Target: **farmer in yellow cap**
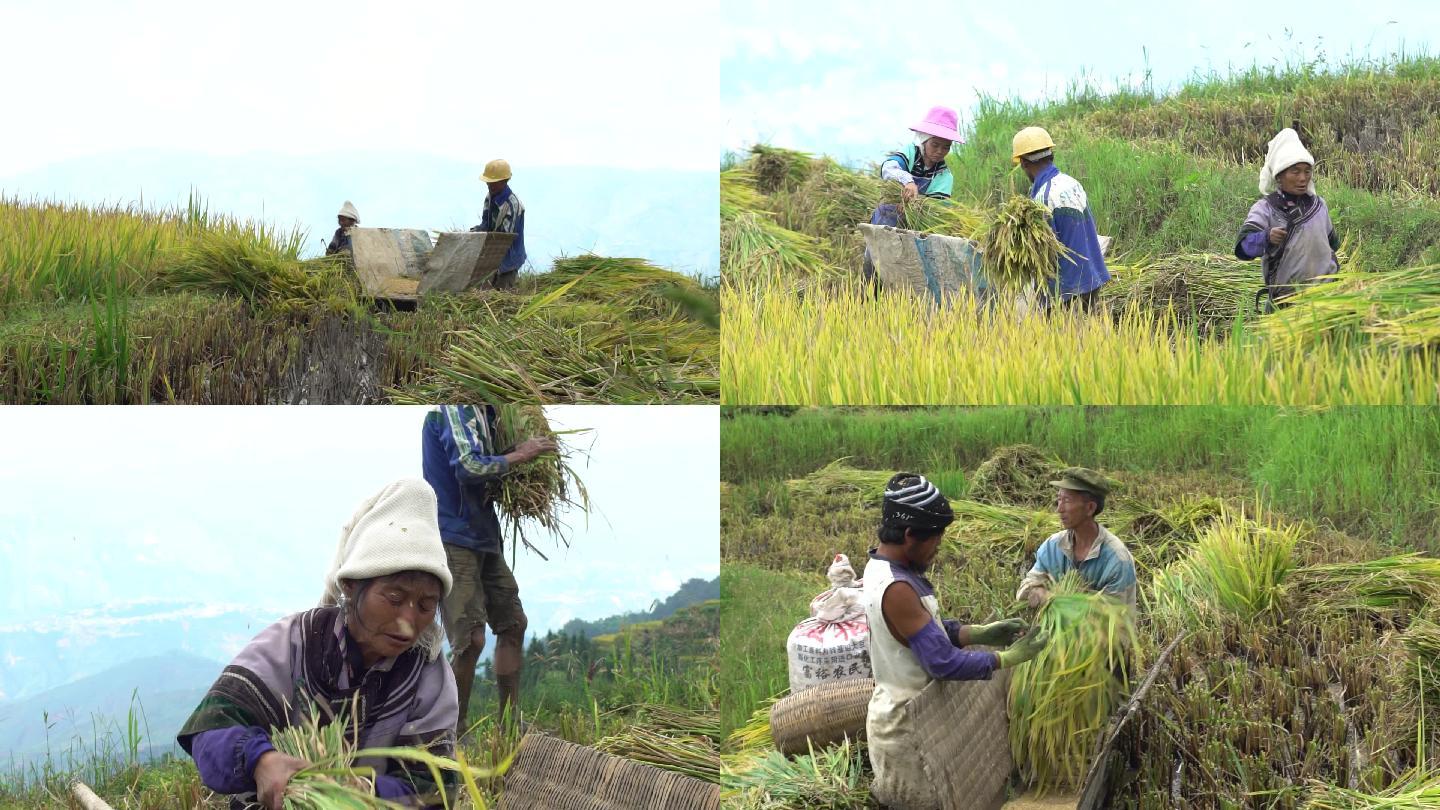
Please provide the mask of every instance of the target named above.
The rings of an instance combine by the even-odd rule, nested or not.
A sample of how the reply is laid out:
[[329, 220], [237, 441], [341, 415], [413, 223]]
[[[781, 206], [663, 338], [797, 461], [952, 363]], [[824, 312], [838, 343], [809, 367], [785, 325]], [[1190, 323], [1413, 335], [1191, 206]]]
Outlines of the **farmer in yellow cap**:
[[357, 210], [351, 201], [346, 200], [340, 209], [337, 216], [338, 227], [326, 249], [326, 256], [335, 254], [343, 251], [347, 252], [351, 250], [351, 242], [349, 234], [349, 230], [359, 224], [359, 216]]
[[1090, 589], [1111, 595], [1135, 608], [1136, 602], [1136, 568], [1130, 552], [1116, 536], [1097, 522], [1096, 518], [1103, 510], [1110, 486], [1102, 475], [1086, 468], [1074, 467], [1065, 470], [1059, 480], [1049, 482], [1058, 489], [1055, 507], [1064, 529], [1050, 537], [1037, 549], [1035, 564], [1023, 579], [1017, 593], [1017, 599], [1037, 608], [1049, 598], [1051, 586], [1069, 571], [1076, 570]]
[[1013, 137], [1013, 162], [1021, 167], [1032, 182], [1030, 196], [1050, 210], [1052, 226], [1058, 239], [1069, 251], [1060, 258], [1056, 284], [1049, 292], [1066, 305], [1078, 305], [1087, 311], [1093, 308], [1099, 288], [1111, 279], [1104, 260], [1097, 230], [1085, 190], [1076, 179], [1059, 171], [1054, 164], [1054, 143], [1046, 129], [1031, 126], [1021, 130]]
[[506, 160], [496, 159], [487, 163], [480, 179], [487, 184], [488, 193], [484, 203], [481, 224], [473, 228], [471, 232], [498, 232], [515, 234], [515, 238], [506, 254], [494, 279], [494, 287], [506, 288], [514, 285], [520, 268], [526, 261], [524, 241], [525, 213], [522, 203], [508, 185], [512, 175], [510, 166]]
[[[938, 598], [925, 573], [938, 554], [946, 527], [955, 519], [949, 501], [923, 476], [901, 472], [891, 478], [884, 493], [878, 547], [872, 550], [864, 572], [864, 602], [870, 631], [870, 652], [875, 686], [867, 712], [867, 737], [874, 774], [871, 790], [876, 799], [887, 806], [918, 808], [939, 807], [941, 803], [914, 752], [920, 743], [905, 706], [933, 680], [988, 680], [996, 669], [1012, 667], [1034, 658], [1049, 640], [1041, 633], [1028, 633], [1025, 621], [1013, 618], [976, 626], [941, 618]], [[976, 648], [972, 644], [1007, 648], [1000, 652]]]

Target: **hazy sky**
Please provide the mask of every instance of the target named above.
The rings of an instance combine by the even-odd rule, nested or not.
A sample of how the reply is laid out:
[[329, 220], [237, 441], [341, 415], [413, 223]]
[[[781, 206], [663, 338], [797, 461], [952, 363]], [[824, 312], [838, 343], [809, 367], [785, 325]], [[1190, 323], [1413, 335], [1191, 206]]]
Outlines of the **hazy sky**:
[[34, 0], [0, 0], [0, 72], [9, 77], [4, 98], [9, 125], [0, 129], [0, 177], [68, 158], [146, 146], [227, 154], [261, 151], [311, 155], [337, 149], [411, 151], [482, 162], [498, 155], [526, 164], [713, 169], [717, 128], [718, 40], [713, 34], [717, 0], [678, 4], [656, 0], [624, 0], [612, 3], [479, 3], [450, 0], [320, 3], [267, 0], [223, 4], [168, 0], [81, 0], [60, 4]]
[[[0, 633], [27, 627], [102, 634], [122, 615], [147, 615], [146, 602], [165, 603], [155, 609], [207, 614], [251, 607], [277, 617], [315, 606], [343, 524], [361, 501], [395, 478], [420, 475], [420, 434], [424, 407], [97, 407], [6, 407], [0, 426]], [[571, 549], [553, 551], [548, 537], [537, 543], [552, 557], [548, 563], [521, 550], [516, 574], [533, 628], [555, 627], [573, 617], [592, 619], [647, 607], [691, 577], [712, 578], [718, 574], [718, 410], [713, 407], [568, 406], [546, 409], [554, 429], [592, 428], [572, 441], [590, 454], [573, 460], [593, 500], [594, 514], [574, 516]]]
[[778, 4], [749, 0], [726, 0], [721, 9], [721, 97], [724, 149], [741, 149], [757, 141], [833, 155], [843, 160], [869, 162], [909, 139], [908, 127], [935, 104], [956, 107], [966, 119], [980, 94], [1038, 100], [1087, 77], [1104, 88], [1142, 80], [1148, 63], [1157, 87], [1169, 87], [1197, 72], [1310, 60], [1323, 53], [1331, 64], [1353, 54], [1382, 57], [1401, 48], [1435, 54], [1440, 8], [1426, 0], [1360, 4], [1343, 0], [1318, 0], [1300, 5], [1233, 0], [1186, 4], [1037, 0], [1014, 6], [975, 2], [925, 3], [897, 11], [858, 0], [811, 0]]

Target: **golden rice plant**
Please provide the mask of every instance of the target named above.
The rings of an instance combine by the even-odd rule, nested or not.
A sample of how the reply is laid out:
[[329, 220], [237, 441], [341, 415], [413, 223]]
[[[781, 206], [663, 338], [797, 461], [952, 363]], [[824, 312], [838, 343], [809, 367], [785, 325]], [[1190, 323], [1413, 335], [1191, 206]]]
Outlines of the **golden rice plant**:
[[1400, 350], [1433, 350], [1440, 347], [1440, 264], [1375, 273], [1351, 270], [1338, 273], [1329, 280], [1307, 286], [1287, 300], [1288, 305], [1260, 319], [1256, 329], [1272, 340], [1285, 345], [1312, 346], [1326, 340], [1373, 342], [1382, 347]]
[[237, 295], [252, 305], [292, 311], [321, 308], [337, 312], [353, 311], [358, 304], [358, 288], [343, 259], [334, 257], [303, 261], [297, 257], [298, 245], [280, 249], [248, 233], [217, 230], [197, 232], [171, 251], [159, 274], [160, 282], [175, 289], [206, 291]]
[[1440, 404], [1440, 351], [1397, 352], [1375, 345], [1347, 345], [1330, 341], [1308, 346], [1253, 339], [1209, 340], [1150, 310], [1131, 309], [1118, 318], [1097, 318], [1067, 311], [1042, 313], [1000, 305], [985, 310], [959, 305], [941, 311], [919, 296], [883, 289], [877, 296], [857, 282], [840, 284], [799, 297], [781, 285], [757, 281], [721, 286], [721, 304], [727, 324], [721, 334], [721, 373], [726, 404], [889, 405], [923, 402], [935, 404]]
[[[525, 536], [523, 528], [526, 523], [538, 524], [555, 540], [568, 546], [564, 516], [572, 507], [586, 513], [589, 509], [588, 492], [567, 459], [574, 452], [561, 443], [558, 452], [543, 454], [528, 462], [518, 465], [500, 481], [497, 503], [512, 535], [532, 550], [544, 556]], [[562, 435], [552, 430], [540, 405], [497, 405], [497, 443], [505, 453], [529, 438], [552, 438], [562, 442]], [[570, 430], [563, 434], [572, 435], [583, 431]]]
[[990, 284], [998, 289], [1014, 291], [1051, 286], [1058, 276], [1060, 260], [1068, 251], [1058, 240], [1050, 223], [1050, 215], [1046, 207], [1025, 195], [1015, 195], [1005, 202], [986, 231], [982, 240], [984, 273]]
[[1080, 788], [1099, 737], [1124, 693], [1135, 633], [1130, 607], [1106, 595], [1087, 592], [1077, 573], [1071, 571], [1056, 584], [1051, 597], [1036, 616], [1037, 631], [1049, 633], [1049, 642], [1036, 658], [1016, 668], [1011, 680], [1009, 694], [1010, 737], [1012, 756], [1025, 782], [1043, 794], [1055, 789]]

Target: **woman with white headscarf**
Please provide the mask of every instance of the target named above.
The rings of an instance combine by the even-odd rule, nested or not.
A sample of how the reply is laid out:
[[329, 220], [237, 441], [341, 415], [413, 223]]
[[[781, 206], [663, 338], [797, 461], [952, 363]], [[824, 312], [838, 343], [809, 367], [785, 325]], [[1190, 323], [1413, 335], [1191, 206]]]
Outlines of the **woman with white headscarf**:
[[350, 229], [359, 224], [359, 218], [358, 211], [351, 201], [346, 200], [337, 214], [338, 227], [326, 249], [326, 255], [332, 255], [343, 251], [347, 252], [351, 250], [351, 238], [349, 234]]
[[1242, 260], [1261, 258], [1265, 287], [1256, 297], [1257, 307], [1262, 296], [1269, 295], [1271, 308], [1279, 306], [1301, 286], [1339, 271], [1336, 249], [1339, 245], [1325, 200], [1317, 195], [1313, 179], [1314, 159], [1293, 129], [1285, 128], [1269, 142], [1267, 155], [1259, 177], [1259, 189], [1264, 196], [1251, 207], [1235, 245], [1235, 255]]
[[[286, 784], [308, 763], [275, 750], [269, 733], [305, 720], [313, 710], [328, 720], [343, 715], [348, 740], [361, 748], [421, 746], [440, 756], [453, 756], [458, 706], [453, 672], [440, 655], [443, 633], [438, 611], [452, 584], [438, 527], [436, 495], [424, 480], [408, 479], [394, 482], [363, 503], [344, 528], [319, 607], [286, 617], [262, 631], [226, 667], [178, 735], [179, 744], [193, 757], [203, 782], [217, 793], [232, 795], [231, 808], [281, 808]], [[355, 763], [376, 768], [376, 796], [419, 806], [453, 784], [436, 785], [426, 768], [385, 759]]]

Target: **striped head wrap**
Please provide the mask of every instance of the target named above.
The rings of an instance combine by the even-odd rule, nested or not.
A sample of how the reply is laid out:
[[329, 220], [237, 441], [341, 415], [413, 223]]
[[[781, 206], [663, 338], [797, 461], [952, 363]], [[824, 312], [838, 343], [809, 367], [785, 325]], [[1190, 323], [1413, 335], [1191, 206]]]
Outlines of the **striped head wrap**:
[[953, 511], [948, 501], [934, 485], [921, 475], [903, 472], [893, 476], [887, 484], [883, 502], [882, 521], [885, 526], [904, 527], [933, 530], [942, 529], [949, 525], [954, 519]]

